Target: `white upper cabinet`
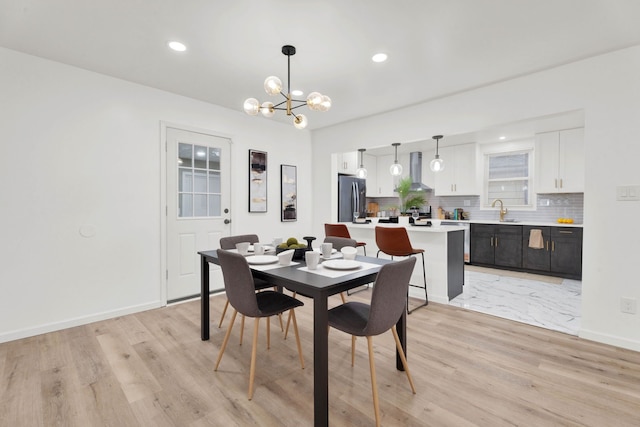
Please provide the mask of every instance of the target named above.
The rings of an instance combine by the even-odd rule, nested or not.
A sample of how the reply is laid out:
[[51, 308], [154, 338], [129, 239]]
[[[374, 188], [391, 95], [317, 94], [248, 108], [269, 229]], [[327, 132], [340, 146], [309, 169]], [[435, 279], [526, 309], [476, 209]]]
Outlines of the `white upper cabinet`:
[[422, 152], [422, 182], [433, 189], [435, 188], [435, 174], [430, 168], [430, 163], [435, 157], [435, 149], [431, 150], [426, 150]]
[[338, 159], [338, 163], [337, 167], [338, 173], [345, 174], [355, 174], [359, 166], [359, 160], [358, 151], [350, 152], [342, 153], [338, 154], [337, 159]]
[[394, 162], [394, 155], [377, 156], [377, 194], [372, 195], [375, 197], [396, 197], [397, 195], [393, 190], [395, 187], [395, 179], [390, 173], [389, 168]]
[[585, 158], [584, 151], [584, 128], [566, 130], [542, 133], [536, 135], [535, 152], [536, 173], [535, 178], [537, 193], [584, 193]]
[[364, 153], [363, 156], [363, 165], [367, 171], [366, 186], [366, 197], [376, 197], [378, 192], [377, 179], [377, 160], [375, 156]]
[[[451, 147], [440, 147], [439, 152], [440, 158], [444, 160], [444, 170], [434, 174], [435, 192], [435, 196], [466, 195], [479, 195], [481, 189], [476, 174], [476, 143], [453, 146]], [[427, 169], [429, 163], [433, 157], [427, 160]]]

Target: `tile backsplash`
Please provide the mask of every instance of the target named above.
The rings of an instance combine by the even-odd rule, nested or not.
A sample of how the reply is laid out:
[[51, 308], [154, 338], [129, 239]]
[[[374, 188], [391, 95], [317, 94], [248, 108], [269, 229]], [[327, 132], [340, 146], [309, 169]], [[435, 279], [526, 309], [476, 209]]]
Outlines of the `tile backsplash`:
[[[567, 193], [565, 194], [537, 194], [537, 207], [536, 211], [524, 210], [509, 210], [506, 218], [521, 221], [555, 222], [559, 218], [573, 218], [575, 223], [583, 224], [583, 207], [584, 193]], [[461, 208], [470, 213], [470, 219], [493, 220], [499, 218], [498, 208], [493, 209], [480, 209], [480, 196], [439, 196], [428, 195], [427, 200], [435, 216], [440, 206], [443, 210], [452, 212], [456, 208]], [[377, 202], [380, 210], [386, 210], [388, 206], [398, 205], [397, 198], [367, 198], [368, 202]], [[470, 205], [465, 207], [465, 202]]]

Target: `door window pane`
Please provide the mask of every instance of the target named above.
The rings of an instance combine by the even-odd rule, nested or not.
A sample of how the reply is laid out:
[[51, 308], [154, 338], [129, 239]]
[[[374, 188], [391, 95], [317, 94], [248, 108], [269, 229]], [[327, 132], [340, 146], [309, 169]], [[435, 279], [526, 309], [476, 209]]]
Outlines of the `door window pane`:
[[207, 205], [207, 194], [194, 194], [194, 215], [192, 216], [199, 217], [204, 217], [208, 216], [207, 213], [208, 206]]
[[221, 191], [221, 181], [220, 172], [209, 172], [209, 192], [212, 193], [220, 193]]
[[193, 217], [193, 198], [192, 194], [179, 194], [179, 217]]
[[209, 216], [220, 216], [221, 214], [221, 195], [209, 195], [208, 199], [209, 203]]
[[201, 193], [207, 193], [207, 172], [204, 170], [194, 170], [194, 192]]
[[192, 167], [193, 150], [193, 146], [190, 144], [179, 143], [178, 152], [178, 165], [184, 167]]
[[195, 168], [206, 169], [207, 167], [207, 151], [208, 151], [207, 147], [199, 146], [194, 146], [194, 166]]
[[208, 160], [209, 161], [208, 168], [210, 170], [220, 170], [220, 158], [221, 150], [218, 148], [210, 147], [209, 149]]
[[178, 152], [178, 216], [182, 218], [197, 217], [218, 217], [222, 216], [221, 201], [221, 176], [220, 167], [221, 149], [183, 143], [179, 143]]
[[179, 168], [178, 189], [179, 192], [193, 192], [192, 179], [193, 174], [191, 169]]

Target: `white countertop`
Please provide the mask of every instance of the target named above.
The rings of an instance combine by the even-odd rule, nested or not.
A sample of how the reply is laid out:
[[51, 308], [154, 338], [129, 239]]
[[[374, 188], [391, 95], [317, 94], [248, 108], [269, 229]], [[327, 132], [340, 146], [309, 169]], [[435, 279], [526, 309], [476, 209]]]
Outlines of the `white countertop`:
[[[469, 223], [484, 224], [509, 225], [545, 226], [564, 227], [575, 227], [582, 228], [584, 224], [569, 224], [553, 222], [531, 221], [507, 221], [501, 222], [497, 220], [464, 220], [442, 219], [443, 227], [447, 223], [454, 223], [471, 224]], [[345, 223], [348, 225], [374, 225], [372, 224], [361, 224]], [[399, 225], [397, 224], [381, 223], [382, 226], [393, 225]], [[408, 225], [412, 228], [433, 228], [431, 227], [419, 227]]]
[[378, 224], [371, 223], [367, 224], [345, 223], [349, 228], [373, 229], [377, 226], [393, 228], [404, 227], [409, 231], [425, 232], [432, 233], [446, 233], [461, 230], [465, 230], [465, 226], [449, 225], [442, 225], [437, 227], [431, 226], [419, 226], [405, 225], [394, 223], [376, 223]]

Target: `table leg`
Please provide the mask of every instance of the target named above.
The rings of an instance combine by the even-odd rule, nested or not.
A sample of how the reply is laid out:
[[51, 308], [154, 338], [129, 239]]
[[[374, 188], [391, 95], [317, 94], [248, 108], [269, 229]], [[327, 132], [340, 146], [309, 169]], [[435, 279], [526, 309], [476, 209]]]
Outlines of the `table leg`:
[[[407, 350], [406, 327], [406, 321], [407, 315], [406, 308], [403, 312], [396, 325], [397, 332], [405, 355], [408, 360]], [[396, 350], [396, 366], [397, 370], [404, 371], [404, 367], [402, 361], [398, 352]]]
[[209, 298], [210, 290], [209, 265], [204, 256], [201, 256], [201, 340], [205, 341], [210, 339], [210, 302]]
[[314, 297], [314, 426], [328, 426], [328, 326], [328, 314], [327, 297]]

